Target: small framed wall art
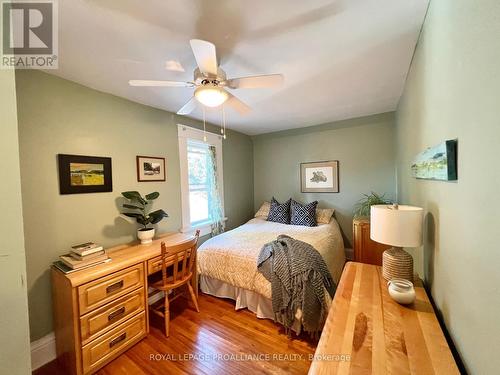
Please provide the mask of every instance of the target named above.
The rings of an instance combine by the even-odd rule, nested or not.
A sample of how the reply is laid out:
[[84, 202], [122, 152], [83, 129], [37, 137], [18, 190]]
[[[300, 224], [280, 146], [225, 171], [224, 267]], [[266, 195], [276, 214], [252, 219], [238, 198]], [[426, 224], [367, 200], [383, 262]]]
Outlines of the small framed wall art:
[[339, 162], [335, 160], [333, 161], [309, 162], [300, 164], [301, 180], [301, 191], [304, 193], [339, 193]]
[[166, 177], [165, 158], [160, 157], [140, 156], [136, 156], [137, 170], [137, 181], [141, 182], [166, 181]]
[[102, 157], [75, 155], [58, 154], [59, 183], [60, 189], [60, 194], [73, 194], [103, 192], [112, 192], [112, 167], [111, 158], [107, 157]]

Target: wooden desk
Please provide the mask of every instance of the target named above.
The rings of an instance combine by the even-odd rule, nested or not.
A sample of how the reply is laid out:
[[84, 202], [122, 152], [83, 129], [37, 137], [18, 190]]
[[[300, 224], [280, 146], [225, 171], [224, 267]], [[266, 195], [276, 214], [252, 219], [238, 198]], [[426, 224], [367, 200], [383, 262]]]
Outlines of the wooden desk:
[[426, 374], [460, 374], [436, 317], [432, 306], [420, 281], [415, 283], [417, 298], [413, 304], [406, 307], [398, 304], [389, 297], [385, 281], [382, 276], [381, 267], [365, 264], [350, 262], [345, 267], [310, 369], [308, 374]]
[[[134, 244], [118, 246], [107, 250], [111, 262], [68, 274], [64, 274], [56, 268], [52, 267], [52, 281], [56, 343], [58, 360], [69, 374], [77, 375], [92, 374], [146, 336], [149, 331], [148, 300], [148, 287], [147, 276], [161, 270], [161, 241], [170, 246], [187, 240], [193, 237], [179, 233], [169, 233], [147, 245]], [[194, 290], [198, 291], [196, 275], [192, 282]]]

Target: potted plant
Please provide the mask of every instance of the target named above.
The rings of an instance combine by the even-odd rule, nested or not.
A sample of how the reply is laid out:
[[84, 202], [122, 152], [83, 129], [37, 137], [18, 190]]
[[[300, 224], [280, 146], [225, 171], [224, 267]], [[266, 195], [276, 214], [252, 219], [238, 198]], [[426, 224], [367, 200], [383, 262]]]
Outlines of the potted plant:
[[142, 228], [138, 229], [137, 234], [138, 238], [141, 242], [141, 244], [146, 244], [151, 243], [155, 233], [155, 229], [147, 226], [149, 225], [158, 223], [164, 218], [168, 217], [168, 215], [165, 211], [161, 209], [151, 212], [149, 212], [152, 202], [159, 197], [160, 193], [156, 192], [150, 193], [142, 197], [140, 193], [136, 191], [127, 191], [121, 193], [123, 197], [127, 199], [128, 203], [123, 204], [123, 208], [127, 209], [127, 211], [121, 213], [124, 215], [135, 219], [139, 224], [143, 226]]
[[374, 192], [369, 193], [371, 194], [363, 194], [363, 197], [355, 204], [354, 209], [354, 218], [358, 219], [361, 218], [370, 218], [370, 207], [373, 205], [391, 204], [392, 202], [385, 198], [385, 194], [380, 195]]

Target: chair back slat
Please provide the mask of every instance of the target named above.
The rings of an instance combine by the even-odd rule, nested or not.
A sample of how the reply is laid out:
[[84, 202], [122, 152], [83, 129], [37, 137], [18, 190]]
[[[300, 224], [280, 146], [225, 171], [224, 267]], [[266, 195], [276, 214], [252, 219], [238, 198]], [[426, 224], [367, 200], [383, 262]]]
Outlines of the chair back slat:
[[181, 252], [184, 253], [185, 251], [183, 250], [175, 253], [174, 257], [173, 272], [173, 281], [174, 283], [177, 282], [178, 268], [179, 259], [179, 255]]
[[192, 248], [189, 255], [187, 251], [186, 252], [183, 257], [182, 266], [182, 273], [181, 277], [184, 279], [189, 273], [187, 269], [186, 268], [188, 258], [193, 251], [192, 252]]
[[193, 266], [195, 262], [197, 245], [199, 237], [199, 230], [197, 230], [194, 238], [179, 244], [167, 247], [163, 242], [161, 243], [162, 273], [162, 277], [163, 285], [166, 286], [176, 284], [180, 284], [191, 278], [193, 273]]
[[162, 277], [163, 285], [166, 285], [167, 283], [167, 275], [166, 264], [167, 250], [166, 246], [164, 242], [161, 242], [161, 248], [162, 268]]
[[195, 246], [192, 251], [192, 253], [189, 259], [188, 271], [191, 275], [193, 271], [193, 268], [197, 254], [197, 249]]

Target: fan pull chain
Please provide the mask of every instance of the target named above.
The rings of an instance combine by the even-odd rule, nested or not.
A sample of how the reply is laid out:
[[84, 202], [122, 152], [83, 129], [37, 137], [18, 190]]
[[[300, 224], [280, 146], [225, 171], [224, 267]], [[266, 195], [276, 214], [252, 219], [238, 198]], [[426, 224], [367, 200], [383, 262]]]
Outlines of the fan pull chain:
[[203, 138], [205, 143], [207, 142], [206, 131], [206, 115], [205, 110], [206, 112], [205, 106], [201, 106], [203, 107]]
[[222, 109], [222, 119], [220, 131], [221, 135], [224, 135], [223, 125], [224, 115], [224, 104], [221, 105]]
[[226, 139], [226, 125], [225, 108], [223, 103], [222, 107], [223, 123], [223, 129], [221, 126], [221, 131], [223, 135], [223, 139]]

